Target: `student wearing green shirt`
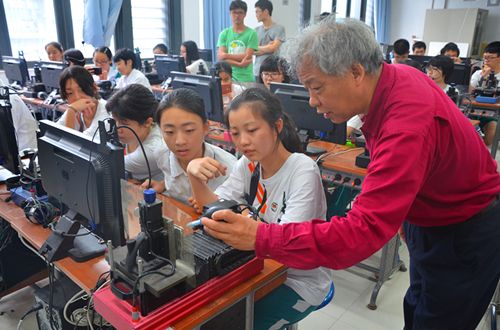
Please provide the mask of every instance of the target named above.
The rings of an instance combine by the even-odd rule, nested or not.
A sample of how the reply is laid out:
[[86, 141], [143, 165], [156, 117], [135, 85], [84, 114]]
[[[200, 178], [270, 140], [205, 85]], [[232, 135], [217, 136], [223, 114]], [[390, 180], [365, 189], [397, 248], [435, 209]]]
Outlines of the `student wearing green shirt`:
[[220, 34], [218, 40], [218, 60], [227, 62], [232, 66], [233, 72], [233, 80], [241, 82], [254, 82], [252, 58], [254, 51], [258, 50], [258, 37], [255, 30], [244, 25], [244, 20], [247, 10], [247, 5], [244, 1], [238, 0], [233, 0], [230, 5], [230, 13], [232, 22], [232, 26], [223, 30]]

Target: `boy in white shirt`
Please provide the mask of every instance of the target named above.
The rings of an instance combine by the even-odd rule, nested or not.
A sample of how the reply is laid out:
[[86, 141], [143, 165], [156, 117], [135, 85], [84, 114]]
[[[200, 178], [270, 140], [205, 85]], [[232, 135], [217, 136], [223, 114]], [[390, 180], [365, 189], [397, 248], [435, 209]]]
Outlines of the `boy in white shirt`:
[[140, 84], [146, 87], [152, 91], [151, 85], [145, 75], [140, 71], [134, 68], [138, 67], [137, 59], [135, 53], [130, 49], [126, 48], [122, 48], [117, 51], [113, 58], [113, 62], [121, 76], [117, 81], [116, 88], [118, 89], [123, 88], [131, 84]]

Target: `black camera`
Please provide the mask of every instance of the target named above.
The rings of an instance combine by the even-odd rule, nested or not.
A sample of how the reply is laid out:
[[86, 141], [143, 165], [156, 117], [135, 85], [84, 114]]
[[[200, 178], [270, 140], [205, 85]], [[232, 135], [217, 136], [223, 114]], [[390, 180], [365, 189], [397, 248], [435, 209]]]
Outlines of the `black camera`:
[[95, 67], [88, 67], [87, 69], [90, 73], [94, 75], [98, 75], [102, 74], [102, 69], [101, 67], [97, 67], [93, 66]]

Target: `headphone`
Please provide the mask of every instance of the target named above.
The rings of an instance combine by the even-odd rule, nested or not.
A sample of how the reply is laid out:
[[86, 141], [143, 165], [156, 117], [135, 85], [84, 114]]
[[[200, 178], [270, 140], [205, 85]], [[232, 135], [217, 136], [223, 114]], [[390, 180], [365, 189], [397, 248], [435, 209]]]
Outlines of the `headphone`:
[[36, 224], [41, 224], [46, 229], [54, 219], [58, 213], [55, 207], [51, 204], [47, 202], [39, 201], [35, 199], [23, 201], [22, 206], [26, 217], [31, 223]]

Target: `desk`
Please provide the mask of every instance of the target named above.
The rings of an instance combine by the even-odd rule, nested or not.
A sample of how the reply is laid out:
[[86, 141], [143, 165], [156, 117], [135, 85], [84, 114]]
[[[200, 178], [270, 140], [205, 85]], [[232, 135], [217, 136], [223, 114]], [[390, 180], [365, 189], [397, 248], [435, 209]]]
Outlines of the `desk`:
[[[272, 260], [265, 260], [263, 271], [258, 275], [227, 292], [210, 304], [199, 309], [189, 317], [180, 321], [175, 325], [175, 329], [190, 329], [197, 325], [201, 324], [214, 317], [236, 302], [246, 298], [248, 303], [257, 300], [283, 283], [286, 279], [286, 267]], [[55, 266], [83, 289], [88, 292], [95, 287], [99, 275], [109, 270], [109, 266], [102, 256], [79, 264], [68, 257], [55, 262]], [[11, 202], [7, 203], [5, 195], [0, 197], [0, 217], [8, 221], [16, 231], [38, 250], [50, 234], [50, 230], [31, 223], [26, 219], [23, 210]], [[166, 196], [161, 195], [157, 196], [164, 202], [164, 216], [181, 221], [190, 220], [197, 216], [192, 208]], [[5, 185], [0, 185], [0, 190], [5, 190]], [[127, 184], [127, 188], [133, 189], [131, 184]], [[135, 200], [133, 208], [138, 204]], [[141, 190], [136, 187], [137, 192]]]
[[471, 116], [474, 118], [487, 117], [492, 117], [496, 119], [497, 123], [494, 138], [491, 147], [491, 154], [493, 158], [495, 158], [500, 138], [500, 125], [498, 125], [498, 121], [500, 117], [500, 103], [491, 104], [485, 103], [480, 103], [473, 100], [469, 100], [465, 99], [462, 104], [471, 109], [470, 111], [466, 111], [466, 115]]

